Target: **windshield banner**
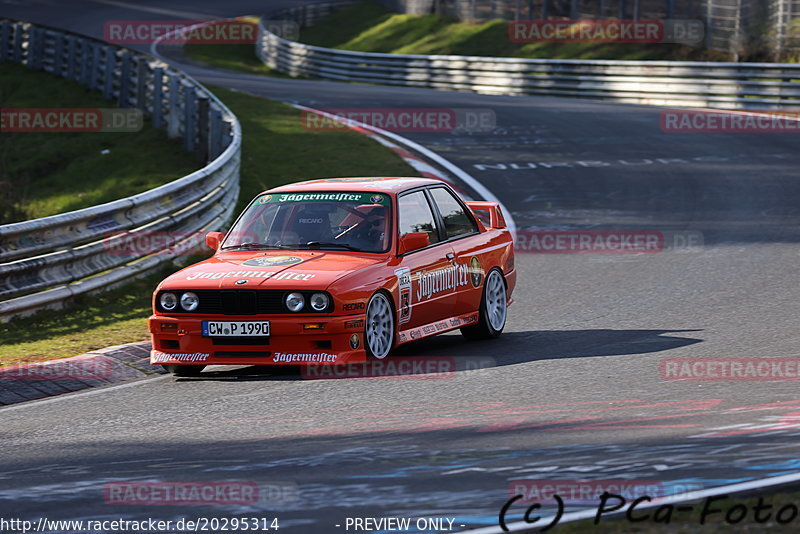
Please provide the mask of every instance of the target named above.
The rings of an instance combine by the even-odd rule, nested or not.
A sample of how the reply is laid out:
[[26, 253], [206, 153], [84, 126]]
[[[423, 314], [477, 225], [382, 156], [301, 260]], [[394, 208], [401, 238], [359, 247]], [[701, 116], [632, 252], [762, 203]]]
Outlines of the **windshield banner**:
[[388, 195], [377, 193], [345, 192], [314, 192], [310, 193], [296, 193], [274, 194], [265, 194], [256, 201], [261, 204], [272, 203], [299, 202], [317, 201], [338, 202], [353, 202], [374, 204], [389, 205], [389, 199]]

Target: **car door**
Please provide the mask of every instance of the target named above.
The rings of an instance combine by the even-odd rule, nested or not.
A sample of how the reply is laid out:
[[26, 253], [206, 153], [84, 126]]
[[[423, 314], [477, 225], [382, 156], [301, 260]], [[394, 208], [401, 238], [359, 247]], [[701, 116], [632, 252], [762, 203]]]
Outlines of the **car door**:
[[451, 316], [456, 302], [456, 292], [452, 281], [454, 277], [452, 260], [454, 256], [453, 250], [449, 243], [444, 242], [439, 224], [425, 192], [421, 189], [398, 195], [398, 238], [410, 232], [424, 232], [428, 234], [429, 246], [400, 255], [395, 270], [398, 281], [398, 292], [397, 298], [399, 332], [423, 327], [422, 331], [414, 331], [409, 334], [412, 340], [435, 332], [425, 332], [424, 327], [434, 322]]
[[455, 196], [453, 192], [444, 187], [434, 187], [429, 189], [430, 198], [435, 209], [435, 213], [445, 239], [453, 249], [454, 257], [451, 261], [457, 272], [457, 297], [452, 315], [461, 315], [477, 311], [480, 304], [483, 279], [488, 266], [484, 265], [487, 245], [486, 234], [480, 234], [473, 215], [467, 206]]

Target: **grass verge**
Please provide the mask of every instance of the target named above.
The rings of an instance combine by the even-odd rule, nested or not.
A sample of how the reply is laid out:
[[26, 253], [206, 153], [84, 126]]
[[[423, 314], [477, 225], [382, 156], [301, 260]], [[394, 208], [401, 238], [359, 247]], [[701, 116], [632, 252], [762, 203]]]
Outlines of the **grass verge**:
[[445, 54], [505, 57], [568, 59], [687, 60], [727, 60], [727, 55], [698, 48], [675, 44], [553, 43], [512, 43], [508, 37], [508, 21], [494, 20], [479, 24], [462, 23], [437, 15], [407, 15], [390, 12], [371, 0], [364, 0], [335, 12], [313, 26], [302, 30], [299, 38], [302, 43], [332, 48], [369, 52], [416, 54]]
[[[42, 217], [88, 207], [136, 194], [164, 184], [192, 172], [201, 166], [193, 154], [185, 152], [179, 141], [168, 139], [165, 132], [151, 128], [146, 120], [143, 130], [133, 133], [98, 132], [48, 133], [4, 132], [0, 136], [0, 224]], [[114, 108], [113, 104], [78, 83], [41, 72], [36, 72], [16, 64], [3, 61], [0, 65], [0, 108]]]
[[[394, 153], [364, 135], [354, 132], [309, 132], [301, 127], [300, 111], [281, 103], [217, 87], [211, 87], [212, 91], [222, 99], [241, 120], [243, 140], [241, 167], [241, 190], [238, 207], [242, 208], [260, 191], [283, 184], [318, 177], [397, 175], [414, 176], [419, 174]], [[0, 366], [29, 361], [38, 361], [71, 356], [107, 346], [147, 339], [146, 318], [151, 314], [150, 303], [151, 293], [157, 284], [171, 269], [134, 282], [116, 290], [99, 295], [78, 298], [75, 306], [62, 311], [44, 311], [28, 318], [16, 319], [6, 324], [0, 324]]]

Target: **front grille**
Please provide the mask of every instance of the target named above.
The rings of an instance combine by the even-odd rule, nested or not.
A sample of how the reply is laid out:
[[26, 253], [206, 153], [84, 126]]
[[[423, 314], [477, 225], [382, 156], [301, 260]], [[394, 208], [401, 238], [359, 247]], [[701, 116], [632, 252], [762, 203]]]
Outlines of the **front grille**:
[[[191, 314], [220, 315], [246, 315], [269, 314], [285, 314], [290, 313], [283, 306], [284, 295], [288, 292], [281, 290], [242, 290], [236, 289], [210, 290], [191, 290], [199, 297], [199, 307]], [[158, 298], [155, 303], [159, 312], [170, 313], [162, 308]], [[179, 308], [171, 313], [187, 313]], [[182, 293], [181, 291], [172, 291], [178, 295]], [[160, 297], [161, 293], [156, 297]]]
[[285, 291], [281, 290], [242, 290], [232, 289], [230, 290], [201, 290], [195, 291], [200, 301], [200, 305], [195, 313], [213, 314], [236, 315], [277, 314], [286, 312], [283, 306], [282, 302]]

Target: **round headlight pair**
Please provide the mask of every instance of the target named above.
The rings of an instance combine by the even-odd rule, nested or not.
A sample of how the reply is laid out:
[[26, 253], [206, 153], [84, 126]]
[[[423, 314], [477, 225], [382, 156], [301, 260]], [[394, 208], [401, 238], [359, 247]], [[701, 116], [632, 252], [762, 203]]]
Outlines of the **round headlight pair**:
[[166, 292], [161, 294], [159, 301], [162, 308], [168, 311], [172, 311], [176, 309], [179, 301], [181, 307], [184, 311], [191, 312], [197, 309], [199, 305], [199, 298], [195, 293], [189, 292], [183, 293], [179, 300], [175, 293]]
[[[285, 304], [288, 310], [292, 312], [298, 312], [302, 311], [305, 305], [305, 298], [303, 294], [298, 292], [292, 292], [287, 295], [285, 299]], [[310, 298], [310, 305], [313, 310], [318, 311], [323, 311], [328, 308], [329, 302], [329, 297], [324, 293], [313, 293]]]

